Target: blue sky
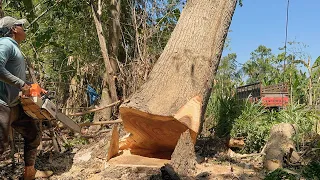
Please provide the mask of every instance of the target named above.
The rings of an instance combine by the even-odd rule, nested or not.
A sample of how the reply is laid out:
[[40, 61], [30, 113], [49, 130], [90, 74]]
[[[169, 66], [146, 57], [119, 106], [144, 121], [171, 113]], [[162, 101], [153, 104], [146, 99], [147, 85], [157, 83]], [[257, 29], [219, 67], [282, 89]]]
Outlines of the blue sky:
[[[273, 53], [279, 53], [278, 48], [284, 46], [285, 38], [286, 8], [287, 4], [287, 0], [243, 0], [243, 7], [238, 6], [234, 15], [230, 29], [232, 31], [228, 35], [231, 50], [225, 49], [224, 54], [232, 52], [237, 53], [237, 62], [244, 63], [250, 58], [250, 53], [260, 45], [264, 45], [273, 50]], [[320, 0], [290, 0], [289, 12], [288, 41], [296, 41], [306, 43], [309, 47], [305, 51], [315, 60], [320, 54], [319, 50], [320, 44], [320, 14], [319, 10], [320, 4]]]

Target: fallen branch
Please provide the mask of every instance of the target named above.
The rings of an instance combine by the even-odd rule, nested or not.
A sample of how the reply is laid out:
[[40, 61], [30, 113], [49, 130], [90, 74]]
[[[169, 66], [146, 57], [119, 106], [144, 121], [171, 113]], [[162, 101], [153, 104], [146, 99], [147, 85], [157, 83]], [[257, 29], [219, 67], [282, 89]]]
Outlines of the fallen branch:
[[105, 129], [107, 130], [103, 130], [99, 131], [96, 133], [92, 135], [81, 135], [81, 137], [86, 138], [94, 138], [99, 135], [103, 133], [107, 133], [111, 131], [111, 129]]
[[[68, 114], [68, 116], [80, 116], [90, 113], [105, 109], [106, 108], [114, 106], [122, 102], [123, 101], [118, 100], [120, 101], [117, 101], [106, 106], [100, 107], [93, 109], [87, 110], [89, 111], [80, 112], [72, 114]], [[125, 101], [126, 102], [129, 100]]]
[[229, 149], [227, 153], [229, 157], [234, 158], [241, 158], [239, 159], [244, 158], [258, 156], [263, 156], [266, 154], [264, 153], [258, 153], [246, 154], [242, 154], [236, 153], [230, 149]]
[[108, 121], [104, 121], [96, 122], [92, 122], [82, 123], [78, 125], [81, 127], [85, 126], [98, 125], [111, 124], [122, 123], [122, 119], [116, 119], [118, 120]]

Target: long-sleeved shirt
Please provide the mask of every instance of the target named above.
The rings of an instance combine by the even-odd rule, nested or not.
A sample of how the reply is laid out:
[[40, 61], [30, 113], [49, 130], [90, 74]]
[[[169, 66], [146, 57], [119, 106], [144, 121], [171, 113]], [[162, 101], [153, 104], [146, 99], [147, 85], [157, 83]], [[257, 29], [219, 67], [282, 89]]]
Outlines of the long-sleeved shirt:
[[0, 104], [11, 107], [17, 105], [19, 102], [18, 98], [19, 92], [21, 88], [24, 84], [26, 80], [26, 66], [24, 58], [20, 50], [18, 43], [13, 39], [9, 37], [0, 38]]

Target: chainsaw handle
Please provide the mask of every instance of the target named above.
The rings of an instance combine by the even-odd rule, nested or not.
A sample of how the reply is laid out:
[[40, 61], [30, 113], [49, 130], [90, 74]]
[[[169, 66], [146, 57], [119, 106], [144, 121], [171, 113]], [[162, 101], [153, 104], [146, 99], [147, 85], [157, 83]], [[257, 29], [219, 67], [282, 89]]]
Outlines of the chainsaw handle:
[[50, 99], [56, 96], [56, 92], [54, 91], [46, 91], [48, 92], [41, 97], [42, 100], [49, 99]]

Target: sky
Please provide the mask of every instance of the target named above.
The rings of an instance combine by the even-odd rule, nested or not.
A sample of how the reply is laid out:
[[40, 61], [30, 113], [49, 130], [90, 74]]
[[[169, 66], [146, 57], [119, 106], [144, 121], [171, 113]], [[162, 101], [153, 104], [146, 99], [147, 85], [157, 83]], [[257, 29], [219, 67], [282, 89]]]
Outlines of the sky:
[[[243, 7], [237, 6], [230, 28], [231, 31], [228, 35], [231, 50], [227, 49], [224, 50], [223, 55], [233, 52], [237, 54], [237, 60], [239, 63], [243, 63], [250, 59], [250, 53], [256, 49], [260, 45], [264, 45], [273, 50], [273, 53], [279, 53], [278, 47], [284, 47], [285, 42], [286, 22], [286, 16], [287, 0], [243, 0]], [[320, 0], [290, 0], [289, 7], [288, 36], [288, 41], [301, 42], [309, 46], [305, 50], [311, 57], [313, 61], [320, 55], [320, 21], [319, 14]]]

